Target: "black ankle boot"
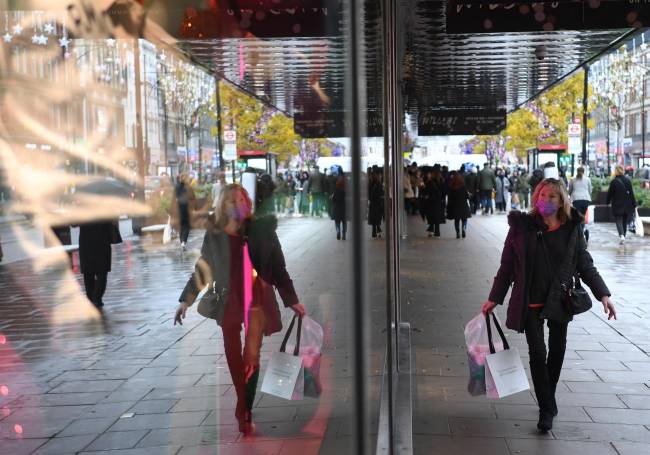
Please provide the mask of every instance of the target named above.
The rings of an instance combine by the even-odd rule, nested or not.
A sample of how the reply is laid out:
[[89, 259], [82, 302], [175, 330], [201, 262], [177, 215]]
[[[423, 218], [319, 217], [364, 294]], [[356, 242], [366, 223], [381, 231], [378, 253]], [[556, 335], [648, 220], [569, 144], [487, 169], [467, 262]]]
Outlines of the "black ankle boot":
[[537, 426], [541, 433], [545, 433], [552, 429], [553, 419], [553, 414], [547, 411], [540, 411], [539, 416], [539, 420]]
[[456, 237], [457, 239], [460, 238], [460, 232], [458, 231], [456, 231]]
[[462, 238], [466, 238], [466, 232], [464, 229], [462, 232]]

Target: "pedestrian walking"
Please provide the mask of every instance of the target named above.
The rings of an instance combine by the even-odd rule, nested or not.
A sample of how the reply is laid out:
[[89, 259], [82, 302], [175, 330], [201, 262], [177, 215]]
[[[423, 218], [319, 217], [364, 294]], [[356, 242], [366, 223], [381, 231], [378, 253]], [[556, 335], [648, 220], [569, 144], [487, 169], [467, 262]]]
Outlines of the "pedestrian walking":
[[172, 205], [176, 209], [174, 217], [179, 228], [179, 237], [181, 248], [185, 250], [191, 227], [191, 219], [192, 215], [196, 210], [196, 197], [193, 189], [190, 183], [189, 177], [186, 173], [183, 173], [179, 176], [175, 191], [176, 204]]
[[[208, 288], [199, 305], [200, 314], [215, 320], [222, 329], [226, 359], [237, 396], [235, 415], [239, 425], [239, 431], [248, 434], [254, 430], [252, 411], [259, 375], [262, 338], [282, 330], [281, 317], [272, 286], [276, 287], [285, 305], [301, 317], [305, 315], [305, 307], [300, 304], [291, 279], [287, 271], [281, 245], [276, 234], [277, 220], [273, 215], [258, 216], [252, 217], [252, 202], [245, 189], [238, 184], [230, 184], [223, 191], [215, 214], [211, 216], [201, 249], [201, 256], [179, 299], [180, 303], [175, 314], [174, 325], [182, 323], [188, 309], [202, 290]], [[243, 324], [245, 328], [244, 345], [242, 351], [241, 330]], [[252, 296], [252, 301], [247, 300], [246, 296]]]
[[[570, 282], [578, 275], [602, 304], [608, 319], [616, 319], [616, 310], [610, 299], [611, 294], [597, 270], [589, 253], [580, 225], [582, 217], [576, 210], [571, 208], [565, 186], [556, 179], [546, 179], [538, 184], [532, 198], [533, 208], [530, 213], [514, 211], [509, 214], [508, 219], [510, 227], [503, 249], [500, 266], [495, 278], [487, 301], [483, 303], [482, 312], [486, 314], [492, 311], [497, 304], [502, 304], [512, 284], [512, 289], [507, 314], [507, 327], [520, 333], [525, 333], [529, 350], [531, 375], [539, 407], [538, 429], [543, 432], [549, 431], [558, 412], [555, 393], [565, 355], [568, 323], [573, 319], [563, 302], [567, 294], [565, 283]], [[548, 358], [544, 335], [544, 319], [549, 329]]]
[[288, 210], [288, 215], [291, 216], [294, 214], [294, 210], [296, 191], [296, 183], [292, 175], [288, 173], [286, 183], [287, 193], [286, 206]]
[[[590, 179], [584, 176], [585, 172], [584, 167], [580, 166], [577, 170], [576, 176], [569, 184], [568, 192], [571, 198], [573, 206], [581, 215], [584, 219], [591, 201], [592, 185]], [[582, 226], [585, 238], [588, 243], [589, 240], [589, 231], [586, 227], [583, 220]]]
[[607, 196], [607, 204], [611, 206], [612, 212], [615, 218], [618, 233], [621, 245], [625, 242], [629, 222], [633, 219], [637, 203], [635, 198], [631, 181], [625, 174], [623, 166], [618, 165], [615, 169], [615, 177], [610, 184]]
[[448, 212], [447, 219], [453, 219], [456, 233], [456, 238], [466, 238], [467, 221], [470, 216], [471, 218], [471, 211], [468, 203], [470, 196], [465, 185], [465, 179], [461, 174], [457, 174], [450, 180], [450, 185], [447, 208]]
[[444, 192], [443, 188], [444, 184], [440, 170], [437, 168], [427, 168], [424, 172], [424, 183], [420, 193], [420, 204], [422, 214], [426, 221], [428, 237], [440, 237], [440, 224], [444, 222], [444, 209], [443, 202]]
[[480, 191], [478, 187], [478, 170], [476, 166], [472, 166], [470, 172], [465, 175], [465, 184], [470, 200], [470, 206], [472, 215], [476, 213], [480, 204]]
[[325, 189], [325, 176], [319, 171], [319, 167], [315, 166], [313, 171], [309, 177], [308, 184], [308, 193], [312, 199], [311, 215], [317, 217], [321, 217], [324, 206], [323, 198]]
[[526, 210], [529, 208], [529, 204], [530, 182], [529, 184], [530, 177], [526, 170], [524, 170], [517, 180], [515, 190], [519, 198], [520, 210]]
[[299, 215], [308, 215], [310, 208], [309, 193], [308, 195], [309, 187], [309, 174], [306, 172], [302, 172], [300, 175], [300, 186], [299, 190], [300, 192], [298, 205], [299, 207]]
[[371, 172], [368, 196], [368, 223], [372, 228], [372, 238], [381, 238], [382, 234], [381, 224], [384, 218], [384, 190], [379, 170]]
[[107, 220], [87, 223], [79, 225], [79, 252], [80, 270], [83, 276], [85, 290], [87, 298], [97, 309], [102, 309], [104, 305], [103, 299], [107, 286], [108, 274], [111, 270], [112, 254], [111, 244], [122, 243], [117, 222]]
[[499, 213], [505, 213], [507, 209], [508, 203], [509, 198], [507, 196], [509, 188], [509, 181], [502, 169], [499, 169], [497, 173], [495, 187], [496, 194], [495, 198], [495, 202], [496, 208]]
[[402, 185], [403, 183], [404, 201], [404, 206], [406, 215], [409, 215], [413, 213], [413, 210], [411, 205], [413, 200], [415, 196], [415, 193], [411, 184], [411, 179], [409, 174], [408, 167], [404, 167], [403, 180]]
[[483, 169], [479, 173], [478, 179], [479, 183], [478, 184], [481, 195], [481, 205], [483, 214], [492, 213], [493, 210], [492, 205], [492, 192], [496, 190], [496, 177], [493, 171], [489, 168], [489, 163], [485, 163]]
[[346, 181], [345, 177], [341, 175], [336, 182], [334, 191], [331, 198], [332, 214], [336, 230], [336, 236], [337, 240], [346, 240], [347, 228], [346, 195]]
[[275, 210], [276, 214], [283, 215], [286, 207], [286, 203], [288, 188], [286, 182], [279, 173], [276, 177], [274, 194]]

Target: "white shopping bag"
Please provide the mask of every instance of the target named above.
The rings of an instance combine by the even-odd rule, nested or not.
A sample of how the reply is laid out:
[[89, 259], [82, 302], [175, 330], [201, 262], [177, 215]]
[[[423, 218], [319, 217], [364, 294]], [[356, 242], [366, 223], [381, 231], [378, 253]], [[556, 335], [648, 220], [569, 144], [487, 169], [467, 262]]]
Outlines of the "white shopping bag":
[[[298, 400], [302, 399], [302, 390], [304, 386], [300, 385], [304, 380], [304, 375], [301, 357], [288, 354], [284, 352], [274, 352], [268, 364], [264, 377], [261, 389], [262, 392], [283, 398], [289, 400]], [[293, 393], [298, 388], [298, 394]]]
[[171, 219], [172, 218], [168, 217], [168, 221], [164, 228], [163, 233], [163, 244], [166, 244], [170, 242], [172, 238], [172, 232]]
[[496, 318], [494, 318], [494, 324], [502, 341], [504, 349], [500, 351], [496, 352], [492, 339], [492, 333], [489, 318], [486, 318], [487, 322], [487, 329], [489, 341], [490, 354], [485, 357], [486, 366], [485, 370], [486, 384], [486, 389], [488, 397], [494, 397], [495, 391], [499, 399], [522, 391], [529, 390], [529, 383], [518, 352], [516, 348], [511, 349]]
[[638, 208], [635, 208], [635, 234], [638, 236], [643, 237], [644, 235], [644, 227], [643, 222], [639, 216], [638, 212]]
[[529, 383], [518, 352], [516, 348], [510, 348], [487, 356], [486, 361], [487, 365], [486, 370], [486, 388], [489, 396], [491, 396], [491, 388], [494, 387], [499, 398], [502, 398], [522, 391], [529, 390]]
[[294, 316], [281, 345], [280, 352], [274, 352], [271, 357], [264, 376], [261, 391], [282, 398], [289, 400], [302, 400], [304, 396], [304, 375], [303, 360], [300, 354], [300, 344], [302, 324], [301, 319], [298, 319], [298, 325], [296, 343], [293, 351], [293, 355], [286, 353], [287, 343], [296, 321], [296, 316]]

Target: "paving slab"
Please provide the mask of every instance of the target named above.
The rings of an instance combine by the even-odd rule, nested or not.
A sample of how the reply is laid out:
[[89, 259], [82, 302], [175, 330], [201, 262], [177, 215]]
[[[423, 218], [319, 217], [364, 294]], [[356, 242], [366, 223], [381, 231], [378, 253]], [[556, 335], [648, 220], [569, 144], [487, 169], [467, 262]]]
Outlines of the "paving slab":
[[576, 455], [617, 455], [617, 451], [608, 443], [576, 441], [550, 440], [537, 441], [521, 439], [507, 439], [507, 444], [512, 454], [525, 455], [565, 455], [569, 454]]

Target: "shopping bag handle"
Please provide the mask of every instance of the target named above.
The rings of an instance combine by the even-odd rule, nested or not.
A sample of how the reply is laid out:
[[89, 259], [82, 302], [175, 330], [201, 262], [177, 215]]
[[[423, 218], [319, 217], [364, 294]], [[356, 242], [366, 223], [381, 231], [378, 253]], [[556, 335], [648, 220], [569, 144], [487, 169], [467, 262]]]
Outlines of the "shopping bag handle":
[[493, 318], [495, 326], [500, 336], [503, 343], [504, 350], [510, 349], [509, 345], [495, 315], [493, 313], [489, 313], [484, 317], [486, 317], [488, 338], [490, 353], [493, 354], [496, 352], [493, 342], [492, 335], [490, 320], [489, 315], [491, 314]]
[[286, 346], [289, 338], [293, 329], [296, 319], [298, 319], [298, 323], [297, 332], [296, 342], [293, 355], [298, 356], [299, 355], [301, 335], [302, 323], [302, 318], [298, 318], [297, 315], [294, 315], [285, 335], [283, 341], [281, 345], [280, 352], [286, 352]]

